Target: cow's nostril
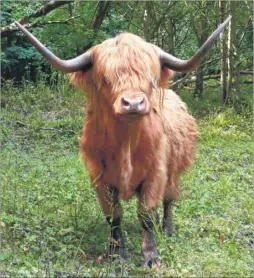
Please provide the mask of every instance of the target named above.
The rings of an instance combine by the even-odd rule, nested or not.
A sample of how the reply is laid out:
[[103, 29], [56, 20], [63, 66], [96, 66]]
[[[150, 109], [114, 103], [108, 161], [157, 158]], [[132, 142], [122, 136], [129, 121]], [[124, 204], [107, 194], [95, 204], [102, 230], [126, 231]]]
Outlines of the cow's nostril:
[[143, 97], [140, 101], [139, 105], [140, 103], [140, 105], [144, 103], [145, 99]]
[[130, 106], [130, 102], [124, 98], [122, 98], [121, 103], [122, 101], [122, 105], [126, 108], [129, 108]]

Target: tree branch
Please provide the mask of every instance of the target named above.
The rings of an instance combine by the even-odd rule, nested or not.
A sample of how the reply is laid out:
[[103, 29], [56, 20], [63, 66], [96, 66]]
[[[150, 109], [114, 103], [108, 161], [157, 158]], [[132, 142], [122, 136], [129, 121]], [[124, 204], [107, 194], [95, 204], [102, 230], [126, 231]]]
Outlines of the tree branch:
[[[29, 15], [27, 16], [25, 16], [18, 20], [19, 23], [23, 25], [27, 23], [31, 18], [37, 18], [43, 16], [47, 14], [53, 10], [59, 7], [74, 1], [75, 0], [60, 0], [58, 1], [50, 1], [45, 4], [35, 11]], [[8, 25], [8, 26], [1, 28], [1, 36], [2, 38], [8, 36], [9, 33], [10, 35], [10, 32], [17, 31], [17, 28], [12, 24]]]
[[[176, 86], [181, 84], [183, 85], [192, 83], [196, 82], [196, 76], [188, 76], [191, 74], [186, 74], [184, 77], [178, 80], [170, 85], [170, 88], [172, 88]], [[213, 75], [208, 75], [203, 77], [203, 80], [218, 79], [220, 78], [220, 74], [215, 74]], [[239, 74], [246, 75], [253, 75], [253, 72], [251, 71], [244, 70], [239, 72], [241, 73]]]
[[[72, 20], [79, 17], [80, 16], [75, 16], [62, 21], [53, 21], [41, 22], [37, 22], [29, 24], [24, 25], [25, 28], [27, 29], [31, 28], [35, 28], [39, 27], [40, 28], [46, 25], [61, 24], [67, 24]], [[9, 35], [10, 33], [15, 32], [20, 30], [16, 25], [12, 24], [1, 29], [1, 37], [5, 37]]]
[[35, 18], [43, 16], [47, 14], [53, 10], [68, 3], [73, 2], [73, 0], [61, 0], [57, 1], [50, 1], [44, 5], [42, 6], [34, 12], [28, 16], [25, 16], [19, 20], [20, 25], [21, 24], [24, 24], [28, 22], [30, 18]]

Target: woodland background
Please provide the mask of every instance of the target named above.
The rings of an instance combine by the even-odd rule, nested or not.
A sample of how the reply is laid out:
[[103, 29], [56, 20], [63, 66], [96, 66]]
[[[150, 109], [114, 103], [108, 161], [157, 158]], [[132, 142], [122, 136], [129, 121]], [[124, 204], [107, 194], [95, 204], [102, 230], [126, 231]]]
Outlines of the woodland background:
[[17, 20], [24, 25], [58, 56], [65, 59], [72, 58], [108, 38], [127, 31], [138, 35], [176, 56], [183, 59], [188, 59], [230, 13], [232, 18], [229, 26], [212, 48], [197, 70], [187, 74], [177, 74], [170, 85], [184, 100], [199, 123], [200, 138], [196, 163], [182, 179], [182, 199], [175, 206], [176, 233], [171, 239], [165, 238], [158, 227], [156, 234], [162, 265], [160, 269], [144, 270], [138, 268], [140, 239], [140, 229], [137, 218], [133, 219], [136, 209], [136, 200], [124, 204], [124, 226], [127, 246], [132, 258], [123, 264], [121, 276], [217, 276], [253, 276], [254, 272], [251, 255], [254, 246], [253, 237], [253, 187], [251, 183], [253, 65], [253, 1], [102, 1], [22, 1], [2, 0], [1, 5], [1, 149], [1, 239], [0, 272], [4, 277], [75, 277], [94, 276], [107, 277], [113, 274], [113, 265], [100, 257], [103, 253], [109, 230], [103, 219], [86, 171], [79, 156], [78, 141], [83, 123], [85, 100], [84, 95], [69, 85], [67, 76], [52, 69], [23, 35], [12, 23]]

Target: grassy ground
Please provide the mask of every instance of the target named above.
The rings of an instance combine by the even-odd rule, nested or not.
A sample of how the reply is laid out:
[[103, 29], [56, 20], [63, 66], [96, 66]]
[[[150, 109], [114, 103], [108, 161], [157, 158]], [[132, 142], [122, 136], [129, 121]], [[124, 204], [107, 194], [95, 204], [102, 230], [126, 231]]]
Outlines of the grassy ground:
[[[5, 277], [68, 277], [64, 273], [83, 276], [105, 277], [113, 273], [113, 266], [104, 259], [99, 260], [106, 247], [109, 229], [105, 222], [80, 157], [78, 143], [84, 116], [84, 99], [81, 93], [76, 92], [65, 85], [50, 90], [41, 83], [36, 86], [26, 85], [23, 89], [7, 85], [2, 94], [3, 106], [1, 116], [2, 135], [1, 172], [1, 224], [2, 238], [0, 261], [0, 273]], [[251, 254], [254, 246], [253, 235], [253, 189], [251, 182], [252, 129], [249, 100], [245, 101], [245, 108], [241, 114], [237, 114], [229, 108], [219, 113], [216, 103], [218, 92], [208, 90], [202, 103], [193, 99], [189, 91], [182, 95], [194, 114], [198, 117], [200, 137], [196, 162], [192, 169], [182, 177], [182, 199], [174, 206], [175, 234], [172, 238], [166, 238], [157, 226], [156, 235], [161, 263], [160, 270], [142, 270], [137, 267], [140, 259], [140, 227], [138, 223], [135, 198], [123, 204], [124, 210], [123, 228], [130, 259], [122, 265], [122, 272], [120, 276], [139, 277], [150, 276], [202, 276], [225, 277], [253, 276], [254, 272]], [[252, 88], [245, 87], [244, 94], [251, 94]]]

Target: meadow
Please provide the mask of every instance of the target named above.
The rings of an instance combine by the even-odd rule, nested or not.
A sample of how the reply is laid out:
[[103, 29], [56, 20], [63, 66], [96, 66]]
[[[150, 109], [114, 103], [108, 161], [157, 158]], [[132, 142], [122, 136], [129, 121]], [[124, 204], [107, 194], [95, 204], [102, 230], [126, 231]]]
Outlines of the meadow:
[[[63, 80], [53, 87], [49, 87], [42, 81], [36, 84], [26, 83], [18, 87], [9, 82], [4, 85], [2, 92], [1, 127], [1, 239], [0, 272], [3, 277], [111, 277], [115, 275], [114, 264], [102, 256], [106, 248], [109, 230], [90, 183], [88, 172], [84, 167], [79, 152], [79, 143], [85, 110], [85, 99], [82, 93], [69, 86], [67, 81]], [[191, 112], [197, 119], [199, 127], [199, 138], [196, 162], [193, 166], [181, 179], [182, 198], [174, 206], [175, 233], [171, 238], [167, 237], [160, 231], [160, 225], [156, 226], [156, 238], [161, 264], [159, 269], [142, 269], [138, 267], [140, 259], [141, 230], [137, 216], [137, 201], [134, 197], [128, 202], [122, 202], [124, 210], [123, 228], [129, 259], [121, 263], [120, 277], [188, 277], [192, 276], [231, 277], [253, 277], [254, 273], [252, 252], [254, 247], [253, 214], [252, 155], [253, 148], [251, 100], [252, 88], [249, 84], [241, 87], [243, 101], [241, 113], [236, 113], [232, 107], [222, 107], [218, 106], [219, 94], [219, 87], [207, 88], [204, 93], [203, 100], [194, 99], [191, 91], [183, 89], [180, 95], [186, 102]]]

